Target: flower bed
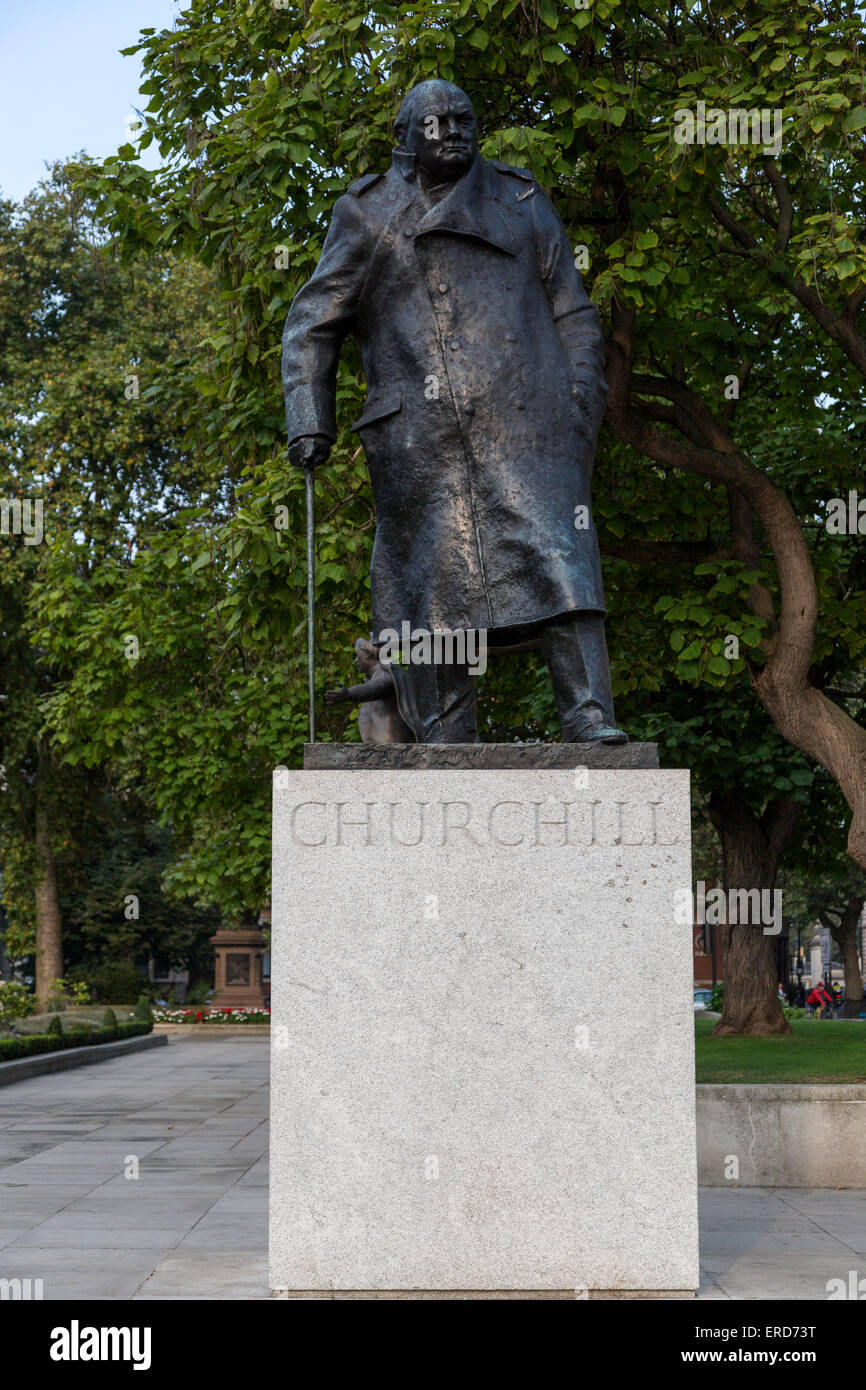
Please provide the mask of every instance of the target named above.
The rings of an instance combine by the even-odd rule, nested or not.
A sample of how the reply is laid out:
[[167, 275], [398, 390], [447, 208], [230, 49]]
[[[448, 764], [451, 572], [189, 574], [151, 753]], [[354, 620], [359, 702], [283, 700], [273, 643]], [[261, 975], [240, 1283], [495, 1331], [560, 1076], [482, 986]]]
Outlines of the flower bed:
[[148, 1022], [119, 1023], [116, 1028], [90, 1028], [70, 1030], [59, 1034], [34, 1034], [22, 1036], [0, 1038], [0, 1062], [16, 1060], [20, 1058], [66, 1049], [101, 1044], [149, 1034], [153, 1029]]
[[270, 1024], [270, 1009], [205, 1007], [201, 1009], [153, 1008], [154, 1023], [187, 1024]]

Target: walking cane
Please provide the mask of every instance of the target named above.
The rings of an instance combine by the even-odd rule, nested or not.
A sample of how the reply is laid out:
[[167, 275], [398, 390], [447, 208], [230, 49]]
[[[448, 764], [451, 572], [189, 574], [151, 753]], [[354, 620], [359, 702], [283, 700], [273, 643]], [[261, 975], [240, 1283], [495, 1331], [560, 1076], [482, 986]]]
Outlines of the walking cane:
[[314, 650], [315, 584], [314, 490], [314, 473], [312, 467], [305, 468], [307, 560], [307, 642], [310, 744], [315, 743], [315, 673]]

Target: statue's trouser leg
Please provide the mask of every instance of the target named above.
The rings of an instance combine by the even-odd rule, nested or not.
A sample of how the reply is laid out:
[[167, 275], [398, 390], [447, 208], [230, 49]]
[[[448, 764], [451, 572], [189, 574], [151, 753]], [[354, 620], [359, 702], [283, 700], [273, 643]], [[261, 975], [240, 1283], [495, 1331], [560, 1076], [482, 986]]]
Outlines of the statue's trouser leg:
[[479, 741], [476, 722], [475, 681], [466, 664], [431, 663], [410, 666], [413, 690], [421, 727], [420, 741], [426, 743], [474, 743]]
[[563, 739], [567, 741], [584, 735], [597, 724], [615, 725], [603, 615], [589, 612], [577, 612], [543, 625], [540, 634], [542, 651], [548, 666], [562, 726]]

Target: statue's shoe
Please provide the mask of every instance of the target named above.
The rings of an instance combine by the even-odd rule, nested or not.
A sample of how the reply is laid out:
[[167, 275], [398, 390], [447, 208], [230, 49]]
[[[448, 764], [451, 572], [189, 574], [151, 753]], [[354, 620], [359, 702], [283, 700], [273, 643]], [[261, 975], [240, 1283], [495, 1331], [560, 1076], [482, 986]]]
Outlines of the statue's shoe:
[[584, 731], [575, 733], [564, 740], [568, 742], [592, 744], [598, 743], [612, 745], [629, 743], [629, 738], [625, 732], [610, 725], [602, 723], [591, 727]]

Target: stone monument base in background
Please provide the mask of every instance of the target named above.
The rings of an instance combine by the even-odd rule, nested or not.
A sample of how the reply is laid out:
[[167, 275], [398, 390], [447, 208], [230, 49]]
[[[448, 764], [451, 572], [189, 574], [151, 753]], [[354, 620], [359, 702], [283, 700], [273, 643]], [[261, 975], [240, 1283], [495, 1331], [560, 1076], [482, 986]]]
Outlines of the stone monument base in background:
[[317, 744], [302, 771], [276, 770], [274, 795], [270, 1284], [279, 1295], [327, 1298], [691, 1297], [698, 1283], [691, 923], [675, 911], [691, 881], [688, 773], [658, 769], [655, 746], [502, 745], [382, 748]]
[[249, 924], [236, 928], [222, 928], [210, 939], [215, 951], [213, 1006], [219, 1009], [228, 1008], [264, 1009], [266, 1000], [263, 976], [263, 962], [266, 946], [265, 937], [256, 924]]

